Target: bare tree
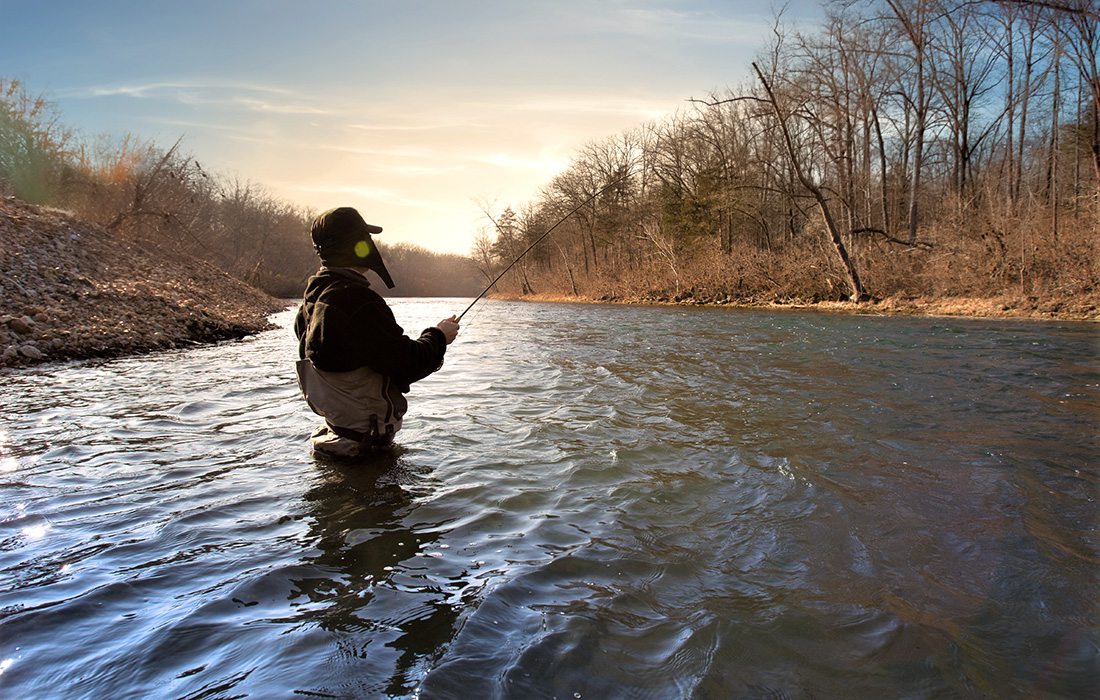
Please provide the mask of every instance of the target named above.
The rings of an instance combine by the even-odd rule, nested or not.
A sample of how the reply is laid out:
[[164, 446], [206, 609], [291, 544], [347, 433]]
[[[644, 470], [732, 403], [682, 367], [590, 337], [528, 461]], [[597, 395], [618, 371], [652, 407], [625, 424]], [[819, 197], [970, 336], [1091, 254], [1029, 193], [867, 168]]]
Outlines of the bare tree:
[[938, 10], [934, 0], [884, 0], [901, 29], [901, 35], [908, 40], [912, 50], [908, 56], [915, 76], [912, 92], [906, 97], [912, 108], [915, 120], [912, 131], [912, 171], [909, 182], [908, 225], [908, 240], [911, 245], [917, 241], [919, 224], [919, 204], [924, 163], [924, 153], [926, 132], [931, 106], [931, 89], [929, 85], [929, 52], [930, 40], [929, 27], [934, 15]]
[[862, 301], [867, 297], [854, 264], [850, 259], [824, 192], [811, 178], [802, 164], [788, 125], [789, 116], [777, 97], [758, 65], [754, 62], [752, 66], [766, 93], [768, 101], [773, 109], [790, 161], [801, 184], [812, 194], [820, 210], [833, 246], [845, 272], [850, 289], [849, 300], [854, 301]]
[[1088, 110], [1090, 118], [1091, 146], [1094, 173], [1098, 194], [1100, 194], [1100, 57], [1100, 26], [1094, 4], [1092, 12], [1086, 11], [1090, 0], [1073, 0], [1069, 3], [1077, 11], [1067, 13], [1054, 25], [1061, 38], [1061, 45], [1070, 61], [1076, 66], [1081, 80], [1088, 88], [1091, 99]]

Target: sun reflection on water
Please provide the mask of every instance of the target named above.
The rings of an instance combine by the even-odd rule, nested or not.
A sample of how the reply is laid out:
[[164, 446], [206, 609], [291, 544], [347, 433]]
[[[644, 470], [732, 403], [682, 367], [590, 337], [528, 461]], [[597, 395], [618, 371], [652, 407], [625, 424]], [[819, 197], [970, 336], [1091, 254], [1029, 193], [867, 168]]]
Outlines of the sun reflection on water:
[[18, 470], [18, 463], [14, 457], [9, 454], [12, 441], [9, 433], [4, 430], [0, 430], [0, 473], [10, 473]]
[[44, 538], [50, 528], [47, 523], [41, 523], [23, 528], [21, 532], [28, 540], [38, 540]]

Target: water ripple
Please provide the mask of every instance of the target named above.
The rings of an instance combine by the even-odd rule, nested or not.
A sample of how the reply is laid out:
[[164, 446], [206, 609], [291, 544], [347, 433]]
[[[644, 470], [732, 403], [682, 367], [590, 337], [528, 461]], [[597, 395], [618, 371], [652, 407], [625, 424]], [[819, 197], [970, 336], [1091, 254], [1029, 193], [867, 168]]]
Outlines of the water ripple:
[[[289, 311], [277, 318], [283, 328], [243, 341], [128, 359], [60, 365], [6, 374], [0, 397], [0, 695], [92, 697], [794, 697], [1083, 696], [1100, 678], [1095, 593], [1100, 385], [1093, 326], [780, 314], [704, 309], [657, 309], [485, 302], [471, 313], [443, 371], [413, 386], [406, 429], [394, 454], [353, 466], [311, 458], [306, 438], [317, 421], [296, 395]], [[460, 300], [402, 300], [394, 303], [405, 328], [420, 329], [461, 307]]]

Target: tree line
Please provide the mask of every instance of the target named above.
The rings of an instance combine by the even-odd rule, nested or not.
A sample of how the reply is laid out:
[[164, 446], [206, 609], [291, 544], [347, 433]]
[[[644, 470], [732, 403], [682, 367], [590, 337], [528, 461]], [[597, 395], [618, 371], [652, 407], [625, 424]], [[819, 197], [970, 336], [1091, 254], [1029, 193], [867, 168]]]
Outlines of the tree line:
[[[19, 81], [0, 79], [0, 195], [17, 197], [27, 202], [66, 209], [80, 218], [102, 226], [120, 238], [169, 255], [187, 256], [212, 264], [237, 278], [280, 298], [300, 296], [306, 279], [319, 266], [307, 232], [316, 213], [276, 198], [255, 183], [210, 171], [182, 150], [179, 141], [166, 149], [128, 134], [120, 139], [103, 136], [84, 140], [65, 125], [57, 108], [42, 96], [31, 95]], [[480, 276], [469, 257], [437, 254], [418, 247], [400, 244], [386, 248], [388, 262], [399, 287], [393, 293], [409, 296], [470, 296], [480, 291]]]
[[881, 297], [1014, 295], [1021, 298], [1096, 293], [1100, 202], [1100, 92], [1098, 12], [1090, 0], [1039, 2], [940, 0], [883, 0], [876, 2], [835, 2], [825, 6], [825, 23], [812, 33], [790, 30], [778, 17], [768, 46], [752, 64], [747, 83], [692, 100], [671, 117], [586, 144], [531, 202], [488, 214], [472, 254], [485, 274], [502, 269], [569, 211], [592, 198], [511, 270], [501, 284], [514, 293], [568, 294], [608, 298], [734, 300], [818, 300]]

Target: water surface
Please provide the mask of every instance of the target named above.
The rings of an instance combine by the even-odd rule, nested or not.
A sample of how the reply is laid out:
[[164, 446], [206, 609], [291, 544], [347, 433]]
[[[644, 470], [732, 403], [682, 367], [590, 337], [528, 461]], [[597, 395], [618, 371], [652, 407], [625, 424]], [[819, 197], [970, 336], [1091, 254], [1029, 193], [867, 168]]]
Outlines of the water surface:
[[[195, 698], [284, 697], [565, 698], [1088, 697], [1100, 682], [1097, 624], [1097, 515], [1100, 382], [1095, 325], [841, 316], [711, 309], [641, 308], [482, 302], [469, 314], [441, 372], [415, 385], [396, 454], [353, 466], [316, 460], [308, 452], [308, 434], [319, 422], [297, 396], [289, 313], [277, 317], [282, 328], [243, 341], [113, 361], [54, 365], [5, 374], [0, 384], [0, 697], [152, 697]], [[411, 332], [465, 307], [463, 300], [397, 300], [397, 317]]]

